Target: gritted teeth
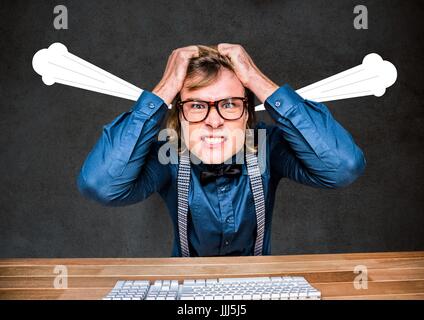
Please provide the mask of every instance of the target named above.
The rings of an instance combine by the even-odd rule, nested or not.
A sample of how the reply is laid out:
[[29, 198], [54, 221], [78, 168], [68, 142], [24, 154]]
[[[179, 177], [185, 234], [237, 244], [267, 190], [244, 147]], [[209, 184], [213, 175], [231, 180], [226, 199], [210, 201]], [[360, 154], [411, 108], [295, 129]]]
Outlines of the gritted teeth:
[[227, 138], [223, 135], [206, 135], [202, 136], [202, 139], [209, 138], [222, 138], [226, 139]]
[[221, 143], [225, 141], [226, 141], [226, 137], [222, 136], [203, 136], [202, 139], [202, 141], [204, 141], [210, 144], [214, 144]]

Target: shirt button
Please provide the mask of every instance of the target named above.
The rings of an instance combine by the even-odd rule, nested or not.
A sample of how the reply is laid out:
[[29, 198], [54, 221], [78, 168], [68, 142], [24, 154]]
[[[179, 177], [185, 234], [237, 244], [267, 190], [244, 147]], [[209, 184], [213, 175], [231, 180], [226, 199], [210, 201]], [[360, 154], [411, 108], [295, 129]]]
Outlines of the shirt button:
[[152, 102], [148, 104], [149, 108], [153, 109], [155, 107], [154, 102], [153, 104]]
[[278, 99], [275, 103], [275, 106], [278, 107], [282, 104], [281, 103]]
[[225, 241], [225, 244], [226, 246], [229, 245], [229, 241]]
[[231, 221], [231, 217], [227, 217], [226, 219], [226, 223], [229, 223]]

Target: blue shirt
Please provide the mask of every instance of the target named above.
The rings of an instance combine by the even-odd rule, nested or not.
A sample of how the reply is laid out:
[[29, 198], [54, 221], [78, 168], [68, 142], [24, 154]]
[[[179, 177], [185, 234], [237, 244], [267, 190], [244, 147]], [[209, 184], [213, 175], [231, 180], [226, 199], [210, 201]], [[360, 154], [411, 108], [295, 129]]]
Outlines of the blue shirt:
[[[263, 104], [275, 122], [272, 126], [261, 122], [256, 125], [256, 129], [266, 129], [265, 169], [262, 174], [266, 213], [266, 219], [263, 254], [271, 254], [271, 225], [276, 189], [281, 178], [287, 178], [313, 187], [324, 188], [337, 188], [349, 185], [363, 173], [366, 163], [362, 150], [356, 145], [352, 137], [333, 117], [327, 107], [323, 104], [303, 99], [287, 84], [275, 91]], [[144, 91], [132, 109], [120, 115], [110, 123], [104, 126], [101, 136], [83, 164], [77, 180], [78, 188], [83, 195], [107, 206], [127, 206], [144, 200], [157, 191], [167, 205], [173, 223], [174, 235], [173, 256], [181, 256], [179, 245], [177, 215], [177, 176], [178, 164], [172, 161], [163, 165], [158, 157], [158, 152], [165, 142], [158, 140], [158, 133], [168, 108], [162, 99], [150, 92]], [[200, 185], [200, 173], [205, 164], [191, 164], [191, 177], [189, 195], [188, 237], [191, 256], [248, 255], [253, 254], [256, 231], [256, 219], [253, 199], [245, 163], [240, 176], [232, 177], [223, 176], [205, 185]]]

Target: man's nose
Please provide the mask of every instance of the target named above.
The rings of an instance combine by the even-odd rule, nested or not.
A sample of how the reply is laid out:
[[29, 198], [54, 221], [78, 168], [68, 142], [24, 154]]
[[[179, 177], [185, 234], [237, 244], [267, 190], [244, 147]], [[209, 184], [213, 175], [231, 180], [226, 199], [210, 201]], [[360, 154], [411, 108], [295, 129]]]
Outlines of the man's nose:
[[216, 107], [210, 107], [210, 110], [208, 115], [206, 119], [205, 118], [205, 123], [215, 128], [223, 124], [224, 122], [224, 120], [219, 114]]

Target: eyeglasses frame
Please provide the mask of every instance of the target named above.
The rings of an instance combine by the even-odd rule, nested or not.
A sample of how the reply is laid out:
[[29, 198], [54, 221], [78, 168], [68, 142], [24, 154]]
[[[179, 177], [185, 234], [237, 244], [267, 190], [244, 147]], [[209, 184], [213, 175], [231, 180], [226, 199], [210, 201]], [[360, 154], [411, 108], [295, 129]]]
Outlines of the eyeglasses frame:
[[[226, 98], [215, 101], [206, 101], [195, 99], [188, 99], [183, 101], [179, 100], [177, 103], [178, 108], [179, 106], [179, 111], [181, 111], [185, 120], [191, 123], [198, 123], [204, 121], [208, 116], [212, 107], [215, 107], [217, 111], [221, 118], [227, 121], [234, 121], [240, 119], [243, 115], [245, 111], [248, 106], [248, 98], [246, 97], [228, 97], [230, 98]], [[239, 117], [235, 119], [227, 119], [223, 117], [218, 107], [218, 105], [221, 101], [228, 100], [230, 99], [241, 99], [243, 102], [243, 107], [244, 107], [243, 111]], [[208, 106], [208, 110], [205, 116], [202, 120], [196, 121], [189, 121], [186, 117], [183, 110], [182, 109], [183, 104], [187, 102], [193, 102], [206, 103]]]

